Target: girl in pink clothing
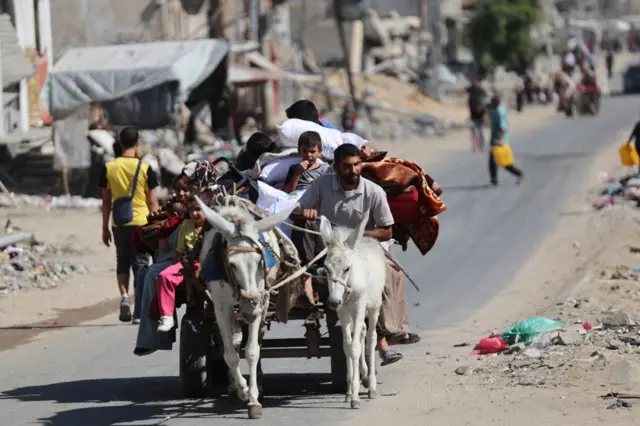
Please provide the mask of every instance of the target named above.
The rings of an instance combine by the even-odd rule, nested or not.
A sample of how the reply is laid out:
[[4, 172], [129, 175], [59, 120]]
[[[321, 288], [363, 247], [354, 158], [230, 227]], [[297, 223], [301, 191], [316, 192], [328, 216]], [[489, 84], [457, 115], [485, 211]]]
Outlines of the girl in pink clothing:
[[[180, 261], [181, 258], [193, 249], [203, 229], [206, 219], [204, 214], [193, 194], [188, 200], [189, 218], [184, 220], [180, 226], [175, 254], [173, 260], [173, 264], [161, 272], [157, 280], [157, 294], [160, 313], [159, 325], [157, 330], [161, 332], [169, 332], [174, 326], [174, 321], [173, 314], [175, 307], [175, 288], [182, 283], [184, 278], [182, 274], [183, 265]], [[206, 203], [206, 197], [201, 194], [202, 201]], [[200, 266], [196, 261], [196, 269]]]

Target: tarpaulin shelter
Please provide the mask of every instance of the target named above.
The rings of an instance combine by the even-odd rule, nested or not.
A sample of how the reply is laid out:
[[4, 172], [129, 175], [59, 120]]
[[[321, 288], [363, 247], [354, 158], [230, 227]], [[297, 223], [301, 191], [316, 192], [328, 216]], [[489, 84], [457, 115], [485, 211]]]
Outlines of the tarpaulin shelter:
[[204, 39], [202, 40], [172, 41], [77, 48], [67, 51], [48, 74], [42, 93], [43, 103], [54, 118], [54, 131], [56, 146], [56, 164], [58, 168], [81, 168], [90, 166], [90, 148], [81, 142], [85, 141], [88, 122], [88, 111], [90, 103], [99, 103], [104, 110], [109, 123], [115, 126], [133, 125], [145, 129], [177, 126], [180, 114], [180, 106], [218, 97], [222, 94], [227, 76], [227, 56], [230, 44], [225, 40]]

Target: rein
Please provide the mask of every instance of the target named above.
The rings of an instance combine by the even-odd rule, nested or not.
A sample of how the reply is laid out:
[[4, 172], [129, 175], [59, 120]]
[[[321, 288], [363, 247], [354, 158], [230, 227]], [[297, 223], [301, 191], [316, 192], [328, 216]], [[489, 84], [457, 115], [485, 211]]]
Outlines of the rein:
[[[386, 257], [401, 271], [410, 282], [417, 291], [420, 292], [420, 288], [417, 284], [401, 265], [393, 256], [390, 251], [383, 247], [382, 248]], [[319, 232], [299, 227], [290, 223], [284, 222], [283, 225], [293, 230], [307, 233], [319, 236], [323, 235]]]
[[262, 290], [257, 293], [248, 293], [245, 291], [241, 290], [238, 284], [233, 277], [229, 261], [229, 257], [234, 254], [241, 253], [257, 253], [261, 255], [261, 259], [262, 269], [265, 286], [268, 286], [268, 275], [266, 254], [263, 246], [252, 238], [240, 235], [233, 238], [232, 241], [235, 239], [243, 238], [247, 240], [251, 243], [251, 246], [230, 245], [226, 241], [223, 245], [223, 254], [222, 259], [223, 265], [227, 278], [233, 289], [235, 297], [239, 299], [241, 298], [249, 300], [254, 304], [261, 302], [268, 294], [268, 290]]

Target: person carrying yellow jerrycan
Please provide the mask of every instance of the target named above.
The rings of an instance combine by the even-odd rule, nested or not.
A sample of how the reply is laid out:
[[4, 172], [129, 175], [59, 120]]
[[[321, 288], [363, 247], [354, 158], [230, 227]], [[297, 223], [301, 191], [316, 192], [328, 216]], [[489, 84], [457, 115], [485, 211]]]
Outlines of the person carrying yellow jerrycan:
[[513, 153], [509, 144], [504, 143], [501, 145], [497, 145], [492, 147], [492, 152], [496, 165], [499, 167], [505, 168], [513, 165], [515, 163]]
[[622, 165], [626, 167], [631, 167], [635, 166], [640, 165], [640, 157], [636, 148], [634, 145], [628, 142], [624, 142], [619, 149], [620, 160]]
[[491, 142], [491, 150], [489, 153], [489, 159], [490, 187], [496, 187], [498, 184], [498, 167], [501, 167], [517, 177], [517, 183], [520, 184], [523, 178], [523, 174], [521, 170], [515, 167], [513, 154], [509, 142], [509, 130], [507, 112], [505, 108], [501, 105], [500, 97], [496, 95], [492, 98], [490, 106]]
[[[640, 120], [635, 125], [630, 136], [629, 137], [625, 147], [621, 146], [619, 152], [621, 161], [623, 165], [631, 167], [631, 166], [640, 165], [640, 159], [638, 153], [640, 150]], [[632, 146], [632, 141], [634, 143]]]

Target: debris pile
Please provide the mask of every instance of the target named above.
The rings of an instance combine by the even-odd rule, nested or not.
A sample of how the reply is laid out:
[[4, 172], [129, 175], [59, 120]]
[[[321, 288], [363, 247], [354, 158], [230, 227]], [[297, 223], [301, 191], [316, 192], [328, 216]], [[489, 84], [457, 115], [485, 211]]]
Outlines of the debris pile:
[[88, 274], [89, 270], [86, 266], [60, 259], [61, 257], [81, 254], [87, 252], [73, 244], [65, 244], [60, 246], [44, 244], [35, 241], [31, 234], [21, 232], [18, 233], [0, 236], [0, 286], [0, 294], [5, 294], [33, 288], [48, 289], [55, 287], [68, 276]]
[[416, 16], [402, 17], [394, 10], [380, 16], [371, 8], [368, 12], [368, 19], [365, 20], [364, 33], [365, 42], [368, 48], [365, 57], [365, 73], [369, 74], [378, 73], [387, 73], [396, 77], [402, 81], [415, 81], [418, 77], [418, 72], [421, 62], [419, 46], [426, 46], [430, 39], [429, 33], [420, 29], [420, 19]]
[[44, 207], [48, 209], [99, 209], [101, 206], [101, 200], [96, 198], [86, 198], [78, 196], [55, 196], [47, 195], [43, 196], [25, 195], [12, 195], [11, 197], [3, 193], [0, 197], [0, 206], [10, 206], [16, 204], [29, 206]]
[[640, 177], [632, 175], [619, 178], [617, 177], [611, 177], [607, 175], [603, 175], [602, 182], [608, 186], [600, 192], [599, 197], [593, 204], [594, 208], [600, 210], [606, 207], [618, 204], [629, 203], [636, 207], [640, 207]]
[[[640, 363], [636, 360], [640, 352], [640, 318], [633, 312], [585, 298], [557, 304], [550, 314], [556, 319], [532, 318], [521, 321], [500, 335], [493, 335], [482, 340], [469, 356], [477, 357], [475, 364], [471, 358], [468, 364], [458, 366], [453, 373], [459, 376], [474, 376], [473, 380], [490, 387], [497, 386], [551, 388], [565, 388], [571, 377], [577, 377], [588, 371], [598, 373], [598, 385], [606, 386], [612, 391], [601, 398], [613, 400], [606, 402], [606, 409], [629, 408], [632, 404], [626, 399], [635, 397], [617, 393], [612, 389], [627, 390], [634, 385], [640, 385]], [[639, 275], [628, 268], [618, 267], [613, 272], [604, 271], [601, 277], [605, 281], [628, 280], [638, 287]], [[640, 299], [640, 294], [636, 294], [636, 299]]]

